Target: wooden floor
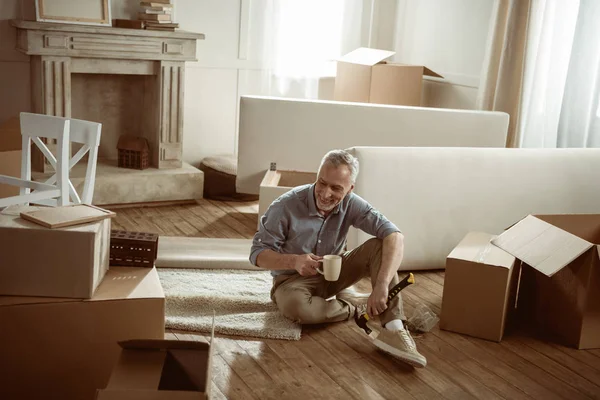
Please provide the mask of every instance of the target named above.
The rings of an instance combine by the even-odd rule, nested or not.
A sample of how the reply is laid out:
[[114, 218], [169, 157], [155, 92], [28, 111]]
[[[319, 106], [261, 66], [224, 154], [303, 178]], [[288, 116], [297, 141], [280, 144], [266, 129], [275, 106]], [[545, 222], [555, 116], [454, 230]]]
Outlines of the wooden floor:
[[[216, 399], [421, 399], [600, 399], [600, 350], [580, 351], [555, 344], [525, 332], [510, 333], [501, 344], [476, 339], [440, 330], [436, 327], [429, 333], [414, 336], [419, 350], [427, 357], [429, 365], [424, 369], [412, 369], [376, 350], [352, 321], [322, 326], [304, 326], [300, 341], [265, 340], [237, 337], [219, 337], [215, 339], [216, 351], [213, 361], [212, 395]], [[221, 202], [202, 200], [198, 204], [147, 208], [117, 209], [113, 227], [120, 229], [155, 232], [163, 235], [232, 238], [251, 238], [255, 230], [258, 207], [256, 203]], [[416, 283], [402, 292], [408, 317], [417, 304], [426, 304], [439, 315], [444, 281], [444, 271], [416, 273]], [[206, 336], [177, 331], [167, 331], [167, 337], [183, 340], [206, 340]]]

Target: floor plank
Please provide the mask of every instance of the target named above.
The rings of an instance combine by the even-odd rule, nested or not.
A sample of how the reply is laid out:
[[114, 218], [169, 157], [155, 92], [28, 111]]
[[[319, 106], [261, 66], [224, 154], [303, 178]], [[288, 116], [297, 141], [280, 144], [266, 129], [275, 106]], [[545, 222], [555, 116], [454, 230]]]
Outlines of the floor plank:
[[[430, 332], [413, 334], [418, 348], [428, 359], [428, 368], [415, 370], [377, 350], [371, 341], [352, 321], [326, 325], [304, 326], [300, 341], [260, 340], [253, 338], [219, 336], [215, 338], [211, 388], [212, 398], [221, 399], [377, 399], [559, 399], [600, 398], [600, 350], [575, 350], [527, 332], [512, 332], [499, 344], [440, 330], [437, 325]], [[117, 215], [113, 220], [113, 229], [154, 232], [160, 235], [226, 238], [252, 238], [256, 229], [258, 202], [223, 202], [203, 199], [191, 204], [131, 207], [114, 209]], [[401, 293], [407, 318], [411, 316], [416, 306], [425, 305], [438, 315], [441, 311], [445, 271], [415, 271], [416, 282]], [[172, 340], [210, 341], [206, 334], [167, 329], [165, 337]], [[370, 291], [370, 280], [364, 279], [357, 285], [358, 291]]]

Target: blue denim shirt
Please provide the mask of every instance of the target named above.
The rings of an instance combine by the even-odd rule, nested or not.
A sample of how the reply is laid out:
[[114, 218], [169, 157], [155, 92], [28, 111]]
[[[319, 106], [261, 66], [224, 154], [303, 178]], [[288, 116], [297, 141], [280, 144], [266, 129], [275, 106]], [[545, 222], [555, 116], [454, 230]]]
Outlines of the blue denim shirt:
[[[309, 184], [294, 188], [274, 201], [261, 218], [258, 232], [254, 235], [250, 256], [250, 262], [255, 266], [260, 252], [267, 249], [284, 254], [305, 254], [312, 253], [319, 256], [330, 254], [341, 254], [344, 249], [349, 228], [353, 226], [373, 236], [382, 239], [394, 232], [401, 232], [396, 226], [375, 209], [365, 200], [351, 191], [333, 210], [325, 219], [319, 212], [316, 206], [314, 194], [315, 184]], [[295, 273], [295, 270], [275, 270], [270, 272], [274, 275]]]

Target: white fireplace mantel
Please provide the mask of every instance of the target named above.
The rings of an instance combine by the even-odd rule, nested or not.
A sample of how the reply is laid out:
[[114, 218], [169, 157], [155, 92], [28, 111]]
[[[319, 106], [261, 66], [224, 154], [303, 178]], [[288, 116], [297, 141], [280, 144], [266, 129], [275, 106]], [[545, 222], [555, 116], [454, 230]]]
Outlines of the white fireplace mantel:
[[[117, 74], [150, 76], [153, 88], [151, 97], [148, 101], [148, 115], [144, 124], [143, 134], [149, 142], [153, 167], [159, 168], [180, 168], [182, 164], [182, 155], [185, 61], [196, 61], [196, 41], [205, 39], [203, 34], [180, 31], [172, 32], [131, 29], [13, 20], [12, 24], [17, 30], [17, 49], [31, 57], [32, 95], [32, 112], [67, 117], [78, 117], [71, 115], [71, 74]], [[38, 164], [37, 168], [44, 167]]]

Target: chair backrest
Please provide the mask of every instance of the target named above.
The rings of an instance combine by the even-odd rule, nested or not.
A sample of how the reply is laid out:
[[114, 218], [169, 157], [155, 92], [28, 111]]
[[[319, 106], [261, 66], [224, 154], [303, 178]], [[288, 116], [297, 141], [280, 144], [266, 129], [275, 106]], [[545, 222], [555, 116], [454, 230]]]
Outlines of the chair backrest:
[[[57, 172], [54, 178], [61, 193], [57, 201], [58, 204], [65, 205], [69, 203], [69, 192], [68, 165], [70, 146], [69, 147], [70, 121], [64, 118], [38, 114], [26, 113], [24, 112], [20, 114], [20, 120], [22, 140], [22, 150], [23, 154], [21, 166], [21, 179], [31, 181], [31, 142], [35, 143]], [[56, 140], [57, 155], [56, 158], [41, 139], [51, 139]], [[31, 193], [29, 188], [21, 187], [20, 194], [22, 195]]]
[[95, 179], [99, 144], [100, 144], [102, 123], [99, 123], [76, 119], [70, 119], [70, 141], [79, 144], [83, 144], [82, 148], [72, 157], [68, 167], [71, 168], [81, 160], [85, 154], [89, 152], [84, 184], [81, 199], [73, 188], [71, 192], [72, 199], [75, 203], [92, 204]]
[[[67, 199], [67, 203], [72, 202], [75, 204], [92, 204], [99, 144], [100, 144], [102, 123], [100, 123], [76, 119], [60, 117], [41, 116], [37, 114], [21, 113], [26, 116], [28, 132], [38, 132], [41, 130], [54, 130], [53, 126], [62, 123], [67, 123], [69, 133], [66, 146], [68, 150], [64, 159], [67, 163], [67, 184], [70, 196]], [[69, 179], [69, 171], [89, 152], [83, 189], [80, 197]], [[70, 156], [70, 143], [75, 143], [83, 145], [73, 157]], [[47, 150], [41, 149], [54, 167], [56, 161], [51, 158], [52, 154]], [[57, 180], [56, 173], [45, 182], [48, 184], [54, 184]], [[55, 200], [45, 200], [38, 203], [48, 205], [56, 205]], [[41, 117], [50, 118], [47, 124], [37, 117]], [[39, 139], [33, 139], [39, 147], [38, 141], [43, 144]], [[23, 145], [24, 150], [26, 144], [24, 140]], [[54, 136], [46, 136], [49, 138], [54, 138]], [[27, 179], [31, 178], [30, 174]]]

